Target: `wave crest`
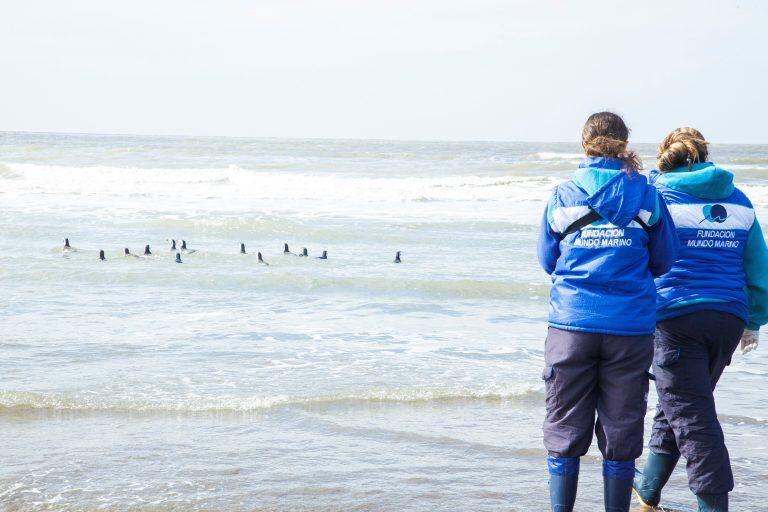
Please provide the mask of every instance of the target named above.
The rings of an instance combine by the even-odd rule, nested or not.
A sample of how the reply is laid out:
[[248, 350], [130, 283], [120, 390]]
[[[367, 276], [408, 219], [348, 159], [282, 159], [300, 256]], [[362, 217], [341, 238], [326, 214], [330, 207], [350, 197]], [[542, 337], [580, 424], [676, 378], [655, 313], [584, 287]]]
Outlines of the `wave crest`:
[[550, 152], [538, 152], [533, 154], [533, 158], [539, 160], [579, 160], [584, 158], [583, 153], [572, 153]]
[[48, 201], [64, 200], [71, 201], [71, 196], [108, 197], [112, 199], [141, 197], [172, 198], [176, 200], [203, 200], [216, 199], [239, 200], [306, 200], [372, 202], [470, 201], [517, 200], [545, 200], [553, 186], [563, 180], [552, 176], [479, 176], [475, 175], [443, 176], [372, 177], [323, 173], [264, 171], [233, 166], [216, 168], [150, 168], [99, 166], [82, 167], [5, 162], [0, 169], [0, 181], [8, 180], [4, 192], [13, 196], [44, 195]]
[[98, 398], [76, 394], [43, 393], [26, 391], [0, 391], [0, 411], [9, 412], [41, 411], [58, 412], [120, 412], [193, 413], [211, 412], [220, 413], [238, 413], [259, 411], [282, 407], [312, 408], [338, 405], [395, 404], [442, 403], [485, 400], [498, 401], [527, 399], [541, 396], [541, 387], [525, 383], [506, 383], [471, 387], [467, 386], [447, 387], [418, 387], [407, 389], [373, 389], [357, 392], [301, 397], [294, 397], [283, 395], [234, 397], [205, 397], [187, 398], [170, 401], [154, 401], [142, 399], [120, 399]]

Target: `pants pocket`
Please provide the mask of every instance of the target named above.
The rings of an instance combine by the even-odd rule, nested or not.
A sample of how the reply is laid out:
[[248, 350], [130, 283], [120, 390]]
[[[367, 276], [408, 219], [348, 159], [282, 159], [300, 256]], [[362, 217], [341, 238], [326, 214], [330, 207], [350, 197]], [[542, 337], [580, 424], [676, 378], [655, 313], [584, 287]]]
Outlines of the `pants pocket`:
[[547, 412], [550, 412], [554, 410], [556, 406], [557, 393], [555, 385], [556, 377], [556, 369], [552, 366], [545, 366], [542, 372], [542, 376], [541, 377], [545, 384], [545, 403]]

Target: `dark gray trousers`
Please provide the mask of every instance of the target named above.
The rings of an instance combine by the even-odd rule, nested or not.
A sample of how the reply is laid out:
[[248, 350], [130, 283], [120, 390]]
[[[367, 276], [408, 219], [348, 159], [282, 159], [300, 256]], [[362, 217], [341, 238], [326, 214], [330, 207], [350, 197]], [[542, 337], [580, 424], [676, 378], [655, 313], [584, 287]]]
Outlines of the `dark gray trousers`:
[[690, 489], [696, 494], [720, 494], [730, 492], [734, 485], [729, 456], [717, 415], [713, 393], [715, 387], [738, 345], [745, 325], [741, 319], [733, 315], [717, 311], [700, 311], [658, 323], [655, 342], [654, 371], [659, 399], [649, 446], [654, 453], [685, 457]]
[[545, 368], [542, 376], [546, 386], [546, 415], [544, 425], [544, 444], [551, 457], [580, 457], [586, 453], [591, 443], [593, 428], [598, 440], [598, 447], [606, 460], [627, 461], [636, 459], [642, 454], [644, 419], [647, 407], [648, 381], [647, 370], [651, 364], [653, 353], [653, 335], [625, 336], [568, 331], [550, 327], [545, 346]]

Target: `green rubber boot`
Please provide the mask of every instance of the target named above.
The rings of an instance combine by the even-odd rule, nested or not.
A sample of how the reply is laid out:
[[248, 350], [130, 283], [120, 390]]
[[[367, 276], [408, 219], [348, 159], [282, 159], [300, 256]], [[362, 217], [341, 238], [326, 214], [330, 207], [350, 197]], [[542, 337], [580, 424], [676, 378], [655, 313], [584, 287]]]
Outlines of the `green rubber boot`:
[[698, 505], [698, 512], [728, 512], [728, 496], [727, 492], [722, 494], [701, 494], [697, 495]]
[[665, 454], [657, 454], [651, 451], [648, 456], [645, 466], [642, 472], [636, 470], [635, 478], [633, 484], [633, 488], [641, 503], [647, 507], [656, 507], [660, 503], [661, 491], [673, 472], [679, 457]]

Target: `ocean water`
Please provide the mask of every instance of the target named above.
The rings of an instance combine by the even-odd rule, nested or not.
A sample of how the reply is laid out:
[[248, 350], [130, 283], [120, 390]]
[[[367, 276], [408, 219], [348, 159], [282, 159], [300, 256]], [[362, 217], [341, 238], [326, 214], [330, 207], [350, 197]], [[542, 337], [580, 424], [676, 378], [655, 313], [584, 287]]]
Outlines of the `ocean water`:
[[[544, 403], [541, 379], [549, 281], [534, 259], [537, 227], [549, 190], [570, 175], [581, 159], [577, 144], [414, 142], [157, 137], [0, 133], [0, 389], [0, 510], [129, 511], [203, 510], [400, 511], [547, 510], [546, 456], [541, 437]], [[768, 480], [768, 347], [734, 357], [716, 394], [737, 480], [732, 510], [765, 511], [764, 487]], [[768, 146], [713, 146], [713, 159], [733, 170], [764, 221], [768, 218]], [[583, 462], [578, 511], [602, 510], [600, 455], [594, 446]], [[665, 500], [679, 509], [694, 508], [682, 464], [666, 489]], [[194, 252], [175, 265], [169, 239], [185, 240]], [[139, 254], [150, 243], [153, 258], [123, 258], [124, 246]], [[307, 246], [311, 258], [282, 255], [286, 241], [295, 253]], [[68, 237], [77, 251], [61, 254], [62, 238]], [[653, 146], [639, 145], [642, 154], [652, 163]], [[255, 251], [261, 251], [271, 266], [257, 265]], [[392, 263], [397, 250], [403, 252], [403, 264]], [[314, 258], [327, 249], [328, 260]]]

